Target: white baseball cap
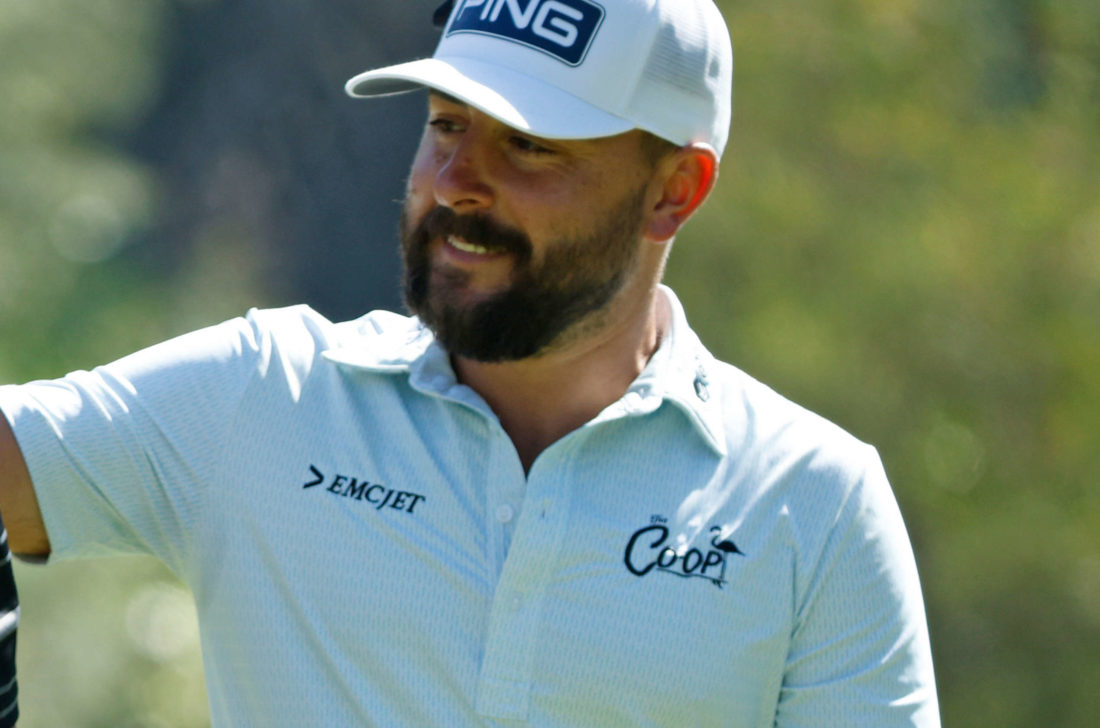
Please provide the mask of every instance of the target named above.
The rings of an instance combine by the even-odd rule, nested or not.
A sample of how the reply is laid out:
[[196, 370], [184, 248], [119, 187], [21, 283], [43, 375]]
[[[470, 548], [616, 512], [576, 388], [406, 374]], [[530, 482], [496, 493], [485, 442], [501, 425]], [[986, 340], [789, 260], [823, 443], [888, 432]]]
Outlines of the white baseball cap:
[[597, 138], [640, 128], [680, 146], [705, 141], [721, 155], [728, 139], [732, 96], [733, 53], [727, 26], [713, 0], [455, 0], [433, 57], [368, 71], [347, 81], [346, 92], [355, 97], [385, 96], [430, 87], [456, 98], [512, 127], [541, 137], [562, 139]]

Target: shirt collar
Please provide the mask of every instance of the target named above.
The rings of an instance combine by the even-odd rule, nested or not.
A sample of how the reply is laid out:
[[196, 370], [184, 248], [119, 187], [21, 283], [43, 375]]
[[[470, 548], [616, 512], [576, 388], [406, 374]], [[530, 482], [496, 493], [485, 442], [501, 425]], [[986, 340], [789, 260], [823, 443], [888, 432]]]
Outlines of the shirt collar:
[[682, 305], [670, 288], [662, 285], [658, 288], [666, 296], [671, 312], [670, 326], [657, 351], [628, 391], [641, 387], [648, 389], [642, 400], [667, 401], [680, 409], [693, 425], [696, 431], [718, 455], [727, 455], [727, 442], [722, 407], [721, 379], [717, 370], [720, 364], [704, 346], [689, 325]]
[[[663, 285], [659, 288], [668, 301], [671, 311], [670, 325], [657, 350], [624, 395], [593, 420], [590, 425], [620, 416], [643, 415], [655, 411], [666, 401], [679, 408], [692, 424], [695, 430], [717, 454], [724, 456], [727, 450], [716, 359], [705, 348], [688, 324], [682, 305], [671, 289]], [[475, 392], [457, 381], [448, 354], [419, 320], [386, 311], [374, 311], [358, 319], [340, 325], [341, 333], [334, 345], [321, 353], [328, 360], [345, 368], [392, 374], [408, 373], [410, 385], [419, 391], [452, 399], [479, 410], [489, 411], [487, 406]]]

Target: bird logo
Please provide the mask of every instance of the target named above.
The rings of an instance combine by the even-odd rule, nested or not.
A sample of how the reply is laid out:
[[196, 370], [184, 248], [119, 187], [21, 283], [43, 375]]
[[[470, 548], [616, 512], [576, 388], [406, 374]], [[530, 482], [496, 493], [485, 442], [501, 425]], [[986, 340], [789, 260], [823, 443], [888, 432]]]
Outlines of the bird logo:
[[714, 526], [709, 530], [713, 535], [710, 542], [712, 547], [728, 554], [732, 554], [745, 555], [736, 545], [733, 541], [727, 539], [719, 541], [722, 530], [720, 526]]

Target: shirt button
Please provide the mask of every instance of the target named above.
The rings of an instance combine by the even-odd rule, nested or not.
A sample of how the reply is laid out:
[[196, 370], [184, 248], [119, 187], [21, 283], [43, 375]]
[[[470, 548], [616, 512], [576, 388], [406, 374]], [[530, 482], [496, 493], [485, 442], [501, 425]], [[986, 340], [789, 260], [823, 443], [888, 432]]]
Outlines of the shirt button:
[[709, 401], [710, 395], [706, 379], [700, 375], [695, 379], [694, 384], [695, 391], [699, 399], [704, 402]]
[[509, 523], [514, 518], [514, 510], [509, 504], [503, 504], [497, 507], [496, 514], [497, 520], [503, 524]]

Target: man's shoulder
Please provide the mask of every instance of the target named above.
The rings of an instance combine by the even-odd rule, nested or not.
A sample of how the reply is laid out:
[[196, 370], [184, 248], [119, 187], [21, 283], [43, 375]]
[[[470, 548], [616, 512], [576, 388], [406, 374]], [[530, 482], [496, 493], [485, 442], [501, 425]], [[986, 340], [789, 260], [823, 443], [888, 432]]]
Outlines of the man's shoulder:
[[717, 360], [714, 365], [715, 376], [721, 383], [721, 405], [725, 422], [727, 440], [732, 453], [751, 453], [762, 462], [797, 461], [817, 472], [826, 470], [849, 477], [862, 473], [877, 457], [874, 448], [828, 418], [801, 405], [733, 365]]
[[784, 427], [795, 425], [816, 431], [823, 437], [831, 438], [854, 439], [852, 435], [822, 415], [793, 400], [761, 380], [730, 363], [715, 359], [713, 367], [723, 385], [723, 391], [729, 405], [731, 398], [753, 416], [759, 426]]
[[[717, 450], [744, 467], [759, 468], [761, 474], [779, 469], [826, 469], [842, 476], [836, 482], [850, 481], [854, 474], [864, 471], [878, 457], [872, 448], [827, 418], [795, 402], [733, 364], [716, 357], [689, 326], [684, 309], [672, 291], [666, 287], [662, 289], [671, 306], [674, 325], [669, 385], [675, 399], [714, 441]], [[691, 381], [692, 387], [682, 386]]]
[[241, 322], [257, 347], [263, 349], [267, 343], [287, 353], [299, 352], [311, 358], [324, 352], [365, 347], [383, 348], [402, 344], [422, 330], [417, 319], [386, 310], [373, 310], [356, 319], [334, 322], [308, 305], [300, 304], [278, 308], [255, 308], [249, 311]]

